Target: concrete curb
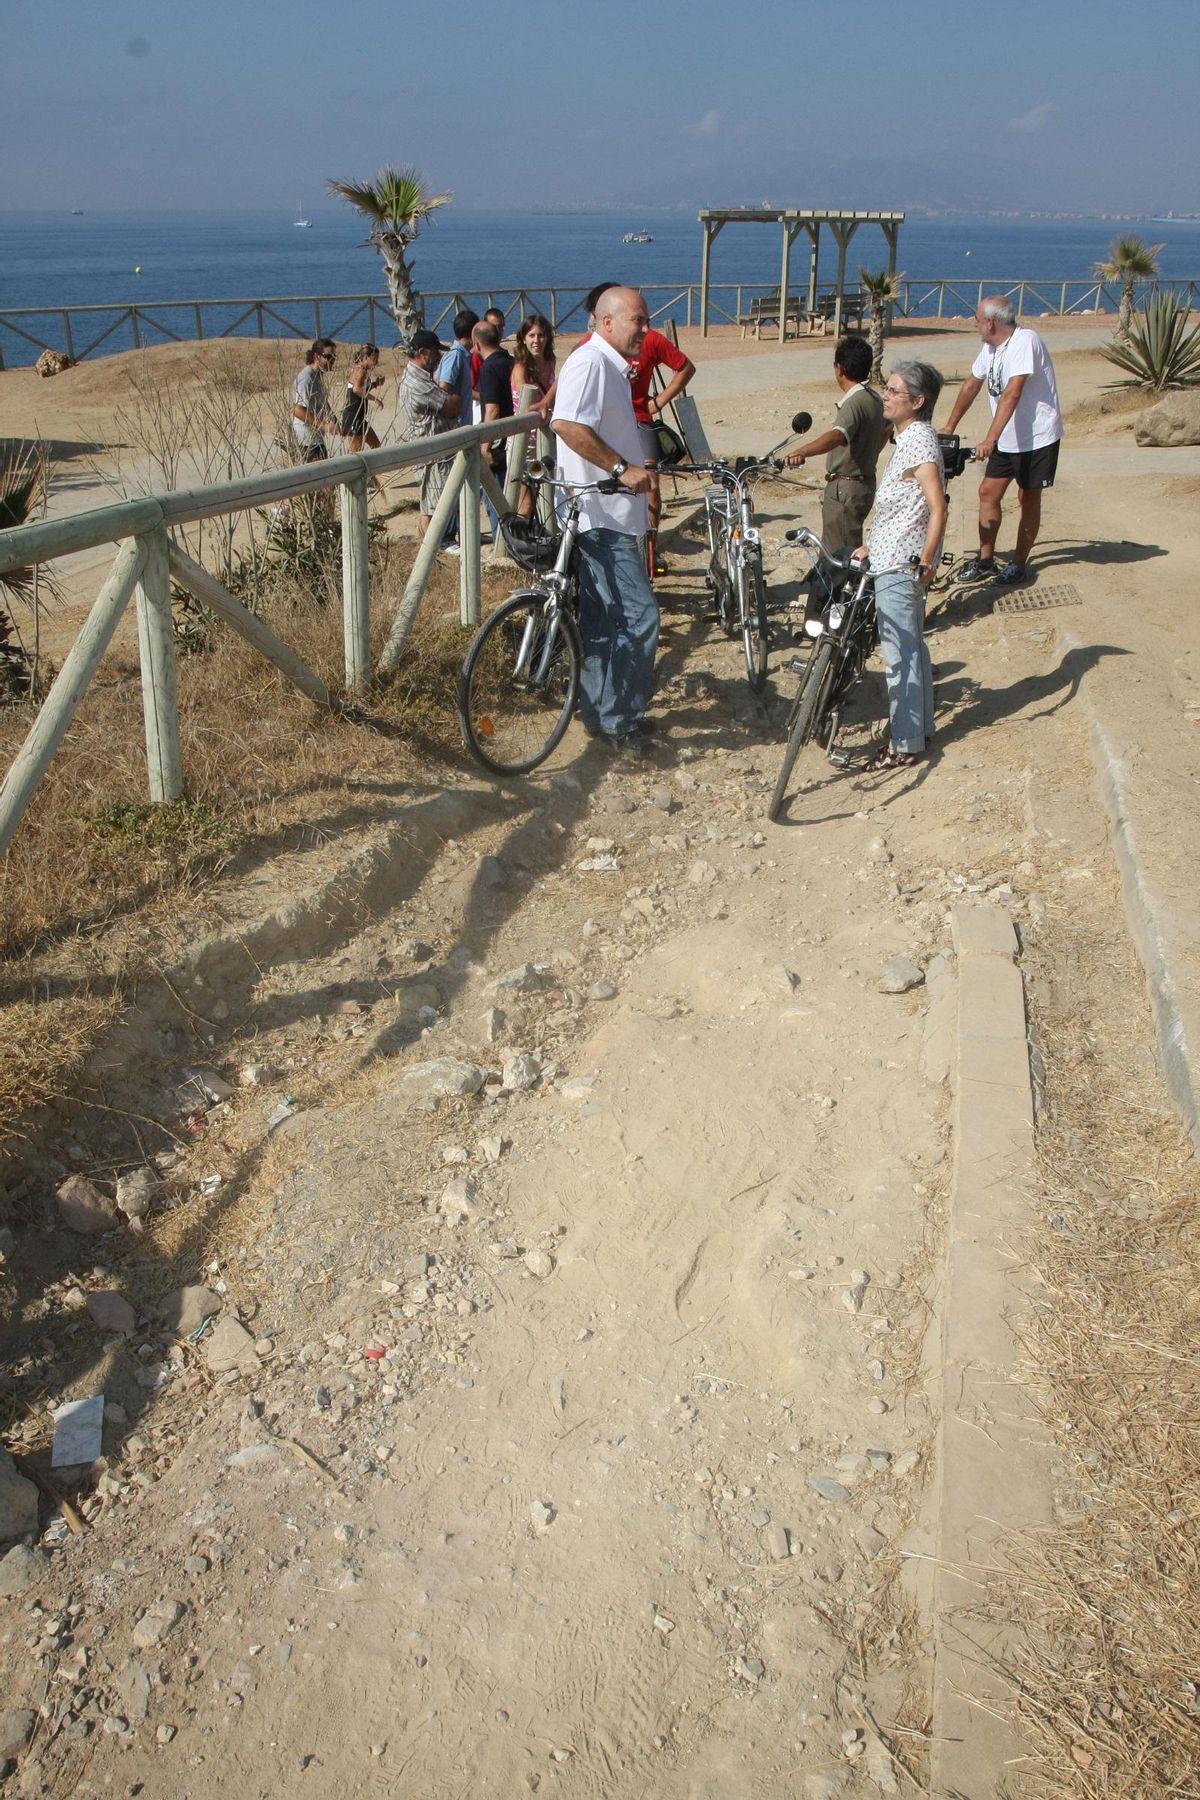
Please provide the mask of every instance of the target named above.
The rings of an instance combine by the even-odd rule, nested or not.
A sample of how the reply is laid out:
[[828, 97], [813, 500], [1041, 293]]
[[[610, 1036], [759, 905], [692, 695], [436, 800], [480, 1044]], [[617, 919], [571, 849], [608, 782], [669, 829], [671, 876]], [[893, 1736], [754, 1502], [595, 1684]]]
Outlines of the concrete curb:
[[1195, 1151], [1200, 1152], [1200, 1088], [1192, 1045], [1200, 1040], [1200, 1010], [1174, 974], [1186, 961], [1171, 937], [1139, 851], [1125, 779], [1126, 765], [1085, 697], [1102, 800], [1109, 817], [1111, 837], [1132, 937], [1143, 968], [1155, 1024], [1159, 1065], [1169, 1092], [1182, 1117]]
[[930, 1793], [942, 1800], [989, 1800], [1007, 1791], [1024, 1753], [1014, 1720], [1012, 1688], [1003, 1674], [1011, 1647], [1008, 1630], [990, 1615], [988, 1586], [994, 1573], [1010, 1564], [1011, 1537], [1052, 1517], [1046, 1440], [1016, 1374], [1022, 1353], [1006, 1315], [1025, 1301], [1017, 1241], [1027, 1222], [1033, 1162], [1034, 1128], [1022, 977], [1015, 963], [1018, 947], [1011, 919], [1000, 907], [959, 905], [953, 915], [958, 995], [955, 1067], [955, 1173], [949, 1221], [941, 1325], [941, 1405], [935, 1503], [937, 1538], [933, 1592], [934, 1679]]

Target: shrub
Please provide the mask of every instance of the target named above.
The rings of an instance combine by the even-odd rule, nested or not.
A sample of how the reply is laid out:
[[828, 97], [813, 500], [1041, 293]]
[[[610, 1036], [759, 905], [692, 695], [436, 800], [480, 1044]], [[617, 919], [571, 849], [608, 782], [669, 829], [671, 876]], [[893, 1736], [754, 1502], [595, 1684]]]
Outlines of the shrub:
[[1200, 325], [1189, 329], [1189, 314], [1167, 294], [1155, 294], [1147, 302], [1144, 313], [1137, 317], [1125, 340], [1115, 339], [1101, 348], [1101, 355], [1131, 375], [1135, 384], [1156, 392], [1168, 387], [1200, 383]]

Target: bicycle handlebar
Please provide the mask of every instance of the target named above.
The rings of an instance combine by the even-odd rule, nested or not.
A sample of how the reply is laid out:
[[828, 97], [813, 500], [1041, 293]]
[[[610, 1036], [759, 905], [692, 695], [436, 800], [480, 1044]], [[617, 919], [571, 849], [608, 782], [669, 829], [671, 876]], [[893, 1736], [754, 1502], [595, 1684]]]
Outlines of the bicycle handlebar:
[[807, 527], [789, 529], [785, 534], [785, 542], [815, 547], [825, 561], [837, 570], [859, 574], [869, 574], [875, 577], [901, 572], [910, 574], [921, 565], [921, 558], [915, 555], [901, 563], [880, 569], [872, 568], [869, 556], [858, 559], [837, 557], [827, 549], [817, 534]]

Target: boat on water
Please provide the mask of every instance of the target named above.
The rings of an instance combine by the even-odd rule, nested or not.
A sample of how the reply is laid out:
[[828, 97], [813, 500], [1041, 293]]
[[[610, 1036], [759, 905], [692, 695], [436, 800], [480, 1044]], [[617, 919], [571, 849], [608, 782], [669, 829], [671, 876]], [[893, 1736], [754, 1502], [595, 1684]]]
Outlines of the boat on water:
[[297, 216], [293, 222], [294, 228], [303, 229], [312, 229], [312, 222], [304, 215], [302, 206], [298, 207]]
[[646, 229], [635, 232], [629, 232], [623, 235], [622, 242], [628, 244], [648, 244], [654, 241], [652, 234]]
[[1200, 214], [1177, 214], [1172, 211], [1165, 215], [1152, 215], [1151, 223], [1194, 225], [1200, 224]]

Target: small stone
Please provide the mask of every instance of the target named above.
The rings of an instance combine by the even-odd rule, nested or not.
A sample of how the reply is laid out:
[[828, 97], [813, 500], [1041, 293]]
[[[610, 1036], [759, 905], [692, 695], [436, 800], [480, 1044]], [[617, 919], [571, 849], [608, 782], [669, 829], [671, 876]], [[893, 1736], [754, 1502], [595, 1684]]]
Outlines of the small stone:
[[21, 1537], [36, 1532], [38, 1525], [38, 1490], [34, 1484], [18, 1472], [10, 1455], [0, 1448], [0, 1542]]
[[884, 965], [878, 984], [878, 991], [887, 994], [902, 994], [923, 984], [925, 977], [923, 970], [907, 956], [898, 956], [891, 959]]
[[186, 1610], [184, 1603], [165, 1599], [157, 1602], [145, 1611], [133, 1629], [132, 1637], [135, 1646], [141, 1649], [147, 1649], [163, 1641], [181, 1620]]
[[717, 879], [717, 869], [709, 862], [702, 859], [693, 863], [688, 870], [688, 880], [690, 884], [700, 886], [712, 885]]
[[777, 1523], [771, 1525], [767, 1530], [764, 1537], [764, 1543], [768, 1553], [774, 1560], [783, 1560], [789, 1557], [791, 1552], [788, 1530], [783, 1526]]
[[600, 978], [590, 984], [586, 992], [586, 997], [589, 1001], [602, 1002], [610, 1000], [616, 997], [618, 991], [616, 985], [611, 981], [605, 978]]
[[484, 1039], [487, 1044], [493, 1045], [502, 1040], [507, 1026], [507, 1016], [502, 1009], [491, 1007], [481, 1017]]
[[554, 1521], [557, 1515], [556, 1509], [552, 1504], [539, 1500], [531, 1503], [530, 1508], [531, 1520], [535, 1528], [540, 1531], [547, 1529]]
[[142, 1166], [119, 1176], [116, 1187], [116, 1205], [131, 1220], [141, 1220], [151, 1211], [154, 1197], [160, 1185], [159, 1177], [152, 1169]]
[[881, 1416], [886, 1415], [889, 1410], [887, 1403], [880, 1398], [876, 1397], [871, 1399], [868, 1403], [868, 1411], [877, 1416]]
[[598, 1078], [595, 1074], [573, 1076], [556, 1085], [556, 1092], [561, 1098], [568, 1101], [584, 1102], [591, 1098]]
[[24, 1750], [33, 1731], [36, 1715], [32, 1709], [10, 1708], [0, 1711], [0, 1763], [18, 1758]]
[[85, 1235], [96, 1235], [110, 1230], [116, 1222], [115, 1207], [86, 1178], [79, 1175], [70, 1175], [57, 1189], [58, 1210], [63, 1223], [70, 1229]]
[[103, 1330], [122, 1335], [129, 1335], [135, 1330], [136, 1316], [133, 1308], [123, 1296], [114, 1290], [100, 1290], [88, 1294], [86, 1300], [87, 1310], [94, 1321]]
[[160, 1301], [157, 1311], [166, 1327], [180, 1337], [189, 1339], [208, 1317], [221, 1313], [223, 1304], [221, 1297], [208, 1287], [201, 1285], [194, 1285], [171, 1291]]
[[216, 1375], [235, 1370], [251, 1374], [261, 1366], [251, 1333], [232, 1317], [222, 1317], [216, 1321], [211, 1330], [201, 1341], [201, 1347], [209, 1368]]
[[247, 1088], [267, 1085], [279, 1076], [281, 1071], [273, 1065], [265, 1062], [255, 1062], [243, 1065], [239, 1071], [239, 1085]]
[[647, 805], [670, 815], [676, 804], [670, 789], [667, 785], [660, 783], [650, 788], [645, 796]]
[[156, 1740], [160, 1745], [170, 1744], [177, 1735], [178, 1728], [173, 1724], [164, 1722], [158, 1725], [155, 1732]]
[[885, 1472], [890, 1468], [893, 1460], [891, 1453], [884, 1449], [878, 1448], [870, 1448], [866, 1453], [866, 1460], [870, 1468], [877, 1472]]
[[526, 1252], [523, 1258], [526, 1269], [539, 1280], [543, 1280], [549, 1277], [554, 1271], [556, 1265], [554, 1257], [547, 1252], [534, 1249]]
[[675, 1622], [663, 1614], [656, 1612], [653, 1620], [654, 1628], [665, 1636], [673, 1632], [675, 1628]]
[[888, 1539], [872, 1525], [864, 1525], [858, 1535], [858, 1541], [864, 1555], [869, 1560], [874, 1560], [886, 1546]]
[[466, 1147], [461, 1145], [452, 1145], [443, 1147], [442, 1154], [443, 1164], [454, 1165], [466, 1164], [469, 1160], [469, 1153]]
[[771, 1522], [771, 1516], [768, 1510], [759, 1507], [750, 1516], [750, 1524], [756, 1529], [765, 1529]]
[[505, 1059], [502, 1075], [503, 1089], [509, 1092], [525, 1091], [537, 1085], [542, 1076], [542, 1065], [536, 1057], [526, 1052], [517, 1052]]
[[501, 1135], [493, 1135], [479, 1139], [477, 1143], [477, 1151], [485, 1163], [494, 1164], [500, 1161], [506, 1147], [506, 1141]]
[[446, 1185], [439, 1199], [438, 1210], [447, 1224], [454, 1226], [465, 1224], [477, 1216], [476, 1196], [477, 1192], [476, 1184], [467, 1177], [457, 1177]]
[[872, 1381], [881, 1382], [885, 1379], [885, 1365], [878, 1359], [870, 1359], [866, 1365]]
[[835, 1503], [844, 1503], [850, 1500], [850, 1492], [843, 1484], [827, 1476], [818, 1474], [807, 1477], [808, 1486], [821, 1497]]
[[0, 1596], [11, 1597], [26, 1590], [45, 1569], [45, 1559], [39, 1552], [18, 1543], [0, 1559]]
[[485, 1071], [476, 1064], [443, 1058], [411, 1065], [401, 1076], [401, 1083], [406, 1092], [431, 1100], [443, 1098], [468, 1097], [477, 1094], [484, 1085]]
[[759, 1682], [765, 1673], [765, 1664], [761, 1658], [754, 1658], [738, 1657], [734, 1664], [734, 1673], [740, 1679], [752, 1684]]
[[534, 992], [549, 984], [549, 971], [543, 970], [532, 963], [524, 963], [497, 976], [490, 984], [493, 991], [502, 992]]
[[208, 1573], [211, 1565], [208, 1558], [202, 1555], [190, 1555], [184, 1559], [183, 1566], [185, 1573], [194, 1578], [199, 1578]]
[[842, 1305], [855, 1316], [861, 1312], [866, 1288], [860, 1283], [856, 1283], [842, 1293]]
[[788, 1280], [799, 1282], [808, 1281], [814, 1278], [817, 1272], [815, 1266], [808, 1264], [800, 1264], [788, 1272]]
[[246, 1445], [226, 1458], [226, 1467], [236, 1472], [254, 1476], [267, 1474], [279, 1463], [280, 1453], [278, 1446], [270, 1441]]
[[921, 1453], [916, 1450], [909, 1450], [895, 1457], [891, 1465], [891, 1472], [898, 1476], [906, 1476], [914, 1472], [921, 1462]]

